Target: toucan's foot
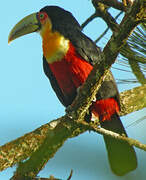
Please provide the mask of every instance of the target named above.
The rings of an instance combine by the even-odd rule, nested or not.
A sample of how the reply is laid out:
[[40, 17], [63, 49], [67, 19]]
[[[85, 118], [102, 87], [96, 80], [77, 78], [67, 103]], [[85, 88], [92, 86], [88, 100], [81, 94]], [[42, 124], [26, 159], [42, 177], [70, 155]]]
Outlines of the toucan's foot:
[[78, 94], [80, 90], [82, 87], [83, 86], [79, 86], [77, 89], [77, 94]]
[[[66, 113], [70, 113], [72, 110], [73, 102], [72, 104], [67, 106], [65, 110]], [[82, 86], [79, 86], [76, 91], [77, 91], [77, 95], [78, 94]]]

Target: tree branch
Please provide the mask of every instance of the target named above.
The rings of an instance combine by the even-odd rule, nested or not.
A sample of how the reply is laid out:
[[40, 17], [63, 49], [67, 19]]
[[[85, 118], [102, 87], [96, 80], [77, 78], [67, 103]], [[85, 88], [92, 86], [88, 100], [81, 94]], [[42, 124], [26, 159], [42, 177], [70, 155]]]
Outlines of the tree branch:
[[[14, 176], [9, 180], [62, 180], [59, 178], [55, 178], [55, 177], [51, 175], [49, 178], [45, 178], [37, 177], [33, 178], [29, 177], [15, 176]], [[67, 180], [71, 180], [73, 172], [73, 170], [71, 170], [69, 177], [68, 176]]]
[[[130, 65], [133, 72], [138, 80], [141, 84], [145, 84], [146, 82], [146, 80], [144, 76], [139, 67], [138, 62], [140, 62], [142, 58], [136, 55], [136, 54], [131, 48], [126, 41], [125, 45], [120, 49], [121, 56], [122, 55], [128, 59]], [[96, 14], [97, 14], [105, 21], [108, 26], [113, 32], [117, 32], [120, 31], [120, 28], [115, 19], [116, 18], [113, 18], [107, 10], [108, 9], [104, 8], [103, 9], [104, 5], [101, 5], [98, 0], [92, 0], [93, 4], [96, 10]], [[135, 17], [139, 23], [142, 23], [144, 21], [145, 17], [144, 9], [143, 9], [141, 14], [137, 14], [139, 15], [136, 17]], [[142, 16], [140, 20], [139, 17], [139, 16]], [[127, 16], [123, 17], [126, 18], [126, 17]]]
[[146, 83], [145, 85], [137, 87], [127, 91], [122, 92], [120, 95], [120, 103], [121, 107], [120, 116], [123, 116], [131, 113], [142, 109], [146, 107]]
[[87, 130], [96, 132], [103, 135], [107, 135], [115, 139], [117, 139], [121, 141], [125, 141], [131, 145], [131, 146], [135, 146], [146, 151], [146, 144], [143, 144], [138, 141], [118, 134], [99, 127], [95, 124], [90, 123], [90, 124], [84, 121], [81, 121], [81, 119], [77, 121], [71, 120], [73, 119], [68, 119], [67, 115], [61, 118], [60, 121], [51, 132], [49, 129], [49, 132], [46, 137], [42, 145], [31, 155], [30, 159], [23, 163], [19, 164], [19, 166], [14, 176], [15, 177], [24, 177], [35, 177], [48, 161], [48, 160], [54, 156], [56, 152], [63, 144], [68, 138], [72, 137], [72, 135], [78, 133], [82, 131], [86, 131]]
[[109, 0], [111, 1], [107, 0], [93, 0], [96, 1], [98, 4], [99, 2], [104, 4], [110, 7], [112, 7], [119, 10], [124, 11], [125, 11], [126, 8], [123, 3], [120, 2], [116, 0]]
[[[44, 141], [45, 137], [46, 139], [47, 134], [50, 130], [54, 130], [54, 128], [61, 122], [62, 124], [62, 120], [60, 117], [59, 119], [51, 121], [51, 122], [44, 125], [30, 133], [26, 134], [23, 136], [0, 147], [0, 171], [12, 166], [17, 163], [31, 156], [31, 154], [37, 150]], [[146, 91], [146, 85], [138, 87], [137, 87], [131, 90], [125, 91], [120, 94], [121, 111], [120, 115], [122, 116], [129, 113], [136, 111], [137, 111], [146, 107], [146, 95], [145, 97]], [[77, 136], [82, 133], [86, 131], [84, 128], [80, 129], [77, 127], [71, 136], [71, 138]], [[133, 99], [132, 95], [133, 96], [135, 97]], [[134, 105], [136, 106], [134, 108], [133, 104]], [[142, 94], [141, 95], [141, 96], [138, 95]]]

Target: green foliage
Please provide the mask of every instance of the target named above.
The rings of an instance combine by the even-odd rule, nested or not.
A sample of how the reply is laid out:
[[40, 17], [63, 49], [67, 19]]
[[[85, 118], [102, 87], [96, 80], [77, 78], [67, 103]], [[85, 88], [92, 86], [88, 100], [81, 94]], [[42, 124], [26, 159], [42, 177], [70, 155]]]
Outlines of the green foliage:
[[146, 54], [145, 56], [146, 48], [146, 44], [145, 29], [146, 29], [144, 24], [143, 24], [139, 26], [138, 26], [129, 38], [126, 45], [124, 47], [121, 51], [121, 55], [125, 58], [122, 58], [130, 63], [129, 64], [133, 73], [136, 77], [139, 83], [144, 84], [146, 84], [145, 71], [146, 73]]

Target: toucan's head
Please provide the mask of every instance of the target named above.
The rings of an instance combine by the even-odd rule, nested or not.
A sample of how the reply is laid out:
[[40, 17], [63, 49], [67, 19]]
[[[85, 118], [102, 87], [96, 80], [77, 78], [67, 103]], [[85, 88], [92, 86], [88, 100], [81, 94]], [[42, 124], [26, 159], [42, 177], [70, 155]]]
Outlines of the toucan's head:
[[59, 7], [55, 6], [47, 6], [43, 8], [38, 12], [30, 15], [29, 15], [24, 18], [15, 25], [11, 31], [8, 38], [8, 42], [10, 42], [15, 39], [26, 34], [28, 34], [34, 32], [40, 31], [40, 34], [44, 32], [42, 31], [47, 28], [51, 32], [52, 32], [56, 31], [65, 36], [66, 35], [65, 33], [67, 29], [69, 26], [74, 27], [76, 27], [80, 29], [80, 26], [76, 20], [72, 15], [71, 13]]
[[52, 63], [58, 60], [60, 60], [65, 56], [68, 51], [69, 47], [69, 40], [73, 33], [78, 29], [80, 30], [80, 26], [76, 20], [72, 15], [71, 13], [59, 7], [55, 6], [47, 6], [43, 8], [38, 12], [27, 16], [17, 23], [11, 31], [8, 38], [8, 42], [10, 42], [15, 39], [26, 34], [28, 34], [34, 32], [39, 32], [42, 38], [42, 40], [43, 54], [46, 59], [48, 63]]

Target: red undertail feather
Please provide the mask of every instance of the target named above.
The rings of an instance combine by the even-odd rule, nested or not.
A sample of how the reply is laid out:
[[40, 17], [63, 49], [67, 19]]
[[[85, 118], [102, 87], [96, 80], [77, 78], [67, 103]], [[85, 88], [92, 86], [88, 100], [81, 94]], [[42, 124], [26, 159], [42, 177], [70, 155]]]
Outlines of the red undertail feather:
[[119, 106], [117, 102], [114, 98], [110, 98], [106, 99], [102, 99], [95, 102], [93, 102], [91, 109], [93, 114], [98, 117], [100, 117], [100, 118], [102, 121], [103, 122], [106, 120], [110, 120], [112, 115], [119, 112]]

